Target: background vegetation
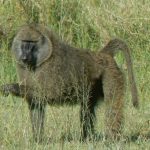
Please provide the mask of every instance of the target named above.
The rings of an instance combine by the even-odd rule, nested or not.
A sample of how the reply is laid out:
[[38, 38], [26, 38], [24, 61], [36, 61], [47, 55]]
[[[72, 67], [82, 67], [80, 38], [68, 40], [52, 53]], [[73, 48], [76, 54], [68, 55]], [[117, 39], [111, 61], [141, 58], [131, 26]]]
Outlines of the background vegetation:
[[[103, 139], [99, 141], [90, 141], [86, 143], [79, 143], [79, 106], [71, 107], [48, 107], [45, 128], [45, 135], [47, 139], [45, 144], [39, 145], [32, 142], [31, 126], [27, 106], [23, 99], [10, 96], [6, 98], [0, 95], [0, 150], [41, 149], [50, 149], [79, 150], [84, 149], [82, 150], [120, 149], [150, 149], [150, 144], [148, 140], [142, 136], [144, 134], [150, 134], [150, 101], [149, 103], [150, 95], [150, 16], [150, 0], [85, 0], [36, 0], [0, 0], [0, 79], [0, 84], [2, 84], [16, 81], [17, 78], [14, 61], [11, 56], [10, 47], [14, 34], [18, 27], [26, 23], [35, 21], [46, 25], [52, 28], [64, 40], [77, 47], [88, 48], [94, 51], [99, 49], [110, 39], [117, 37], [124, 39], [131, 48], [134, 66], [134, 70], [138, 87], [140, 100], [140, 108], [137, 110], [132, 107], [130, 97], [130, 93], [127, 88], [125, 100], [125, 115], [124, 134], [130, 136], [138, 132], [139, 132], [141, 136], [135, 141], [124, 142], [124, 139], [113, 143]], [[104, 126], [103, 122], [104, 118], [104, 105], [100, 103], [101, 107], [97, 107], [97, 124], [96, 129], [98, 133], [103, 133]], [[126, 74], [126, 67], [123, 55], [119, 54], [116, 58], [117, 62]], [[70, 137], [74, 140], [69, 141]]]

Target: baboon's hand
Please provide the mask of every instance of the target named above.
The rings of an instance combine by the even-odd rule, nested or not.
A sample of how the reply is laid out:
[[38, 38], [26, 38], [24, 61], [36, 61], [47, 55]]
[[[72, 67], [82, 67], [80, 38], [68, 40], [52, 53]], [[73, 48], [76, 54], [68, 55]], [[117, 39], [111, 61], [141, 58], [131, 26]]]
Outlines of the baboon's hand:
[[12, 88], [12, 85], [10, 84], [4, 84], [6, 85], [1, 85], [0, 88], [0, 92], [3, 94], [1, 95], [8, 96]]
[[18, 84], [4, 84], [6, 85], [1, 85], [0, 87], [0, 91], [4, 96], [8, 96], [10, 94], [15, 94], [15, 95], [19, 92], [19, 88]]

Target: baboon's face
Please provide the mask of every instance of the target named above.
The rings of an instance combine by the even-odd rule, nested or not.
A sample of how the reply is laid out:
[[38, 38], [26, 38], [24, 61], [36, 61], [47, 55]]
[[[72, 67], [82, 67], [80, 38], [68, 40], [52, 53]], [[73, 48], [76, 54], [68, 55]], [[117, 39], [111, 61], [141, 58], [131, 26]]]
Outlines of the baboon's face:
[[43, 34], [40, 30], [40, 28], [37, 28], [29, 26], [24, 26], [26, 27], [21, 28], [14, 39], [12, 47], [12, 50], [18, 63], [21, 65], [30, 69], [34, 69], [44, 62], [45, 60], [49, 58], [52, 52], [52, 46], [51, 42], [47, 36], [43, 35]]
[[37, 61], [38, 48], [37, 43], [36, 41], [26, 41], [22, 40], [21, 43], [20, 51], [21, 49], [20, 54], [20, 61], [25, 65], [27, 65], [27, 67], [33, 69], [31, 68], [35, 68]]

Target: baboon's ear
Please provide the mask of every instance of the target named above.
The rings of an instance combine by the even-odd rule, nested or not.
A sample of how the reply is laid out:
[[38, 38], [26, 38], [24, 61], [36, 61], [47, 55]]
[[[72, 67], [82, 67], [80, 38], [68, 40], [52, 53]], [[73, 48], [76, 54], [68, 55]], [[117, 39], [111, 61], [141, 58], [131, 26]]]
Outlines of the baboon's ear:
[[20, 59], [21, 52], [20, 51], [21, 47], [20, 49], [21, 45], [20, 47], [21, 43], [20, 41], [16, 39], [16, 36], [13, 40], [11, 49], [17, 61]]
[[48, 59], [49, 59], [52, 53], [53, 49], [52, 43], [49, 39], [48, 37], [44, 36], [43, 36], [38, 43], [38, 47], [37, 60], [37, 66], [41, 65], [43, 63]]

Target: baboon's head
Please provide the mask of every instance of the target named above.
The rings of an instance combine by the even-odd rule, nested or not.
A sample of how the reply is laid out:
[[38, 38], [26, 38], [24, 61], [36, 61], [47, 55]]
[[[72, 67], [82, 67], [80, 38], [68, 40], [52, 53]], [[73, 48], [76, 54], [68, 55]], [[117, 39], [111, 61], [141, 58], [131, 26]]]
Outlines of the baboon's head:
[[44, 62], [51, 56], [52, 50], [52, 45], [51, 41], [48, 36], [48, 30], [42, 26], [38, 25], [28, 25], [21, 27], [21, 28], [16, 35], [13, 42], [12, 46], [12, 50], [14, 55], [16, 59], [19, 64], [30, 69], [34, 69], [40, 65]]

